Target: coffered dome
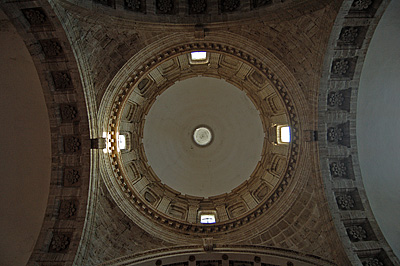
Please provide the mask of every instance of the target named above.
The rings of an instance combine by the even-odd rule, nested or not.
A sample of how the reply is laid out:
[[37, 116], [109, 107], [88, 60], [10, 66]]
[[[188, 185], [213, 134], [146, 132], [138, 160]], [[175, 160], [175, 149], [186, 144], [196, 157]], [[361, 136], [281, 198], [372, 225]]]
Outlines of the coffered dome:
[[[175, 48], [170, 51], [185, 49], [181, 53], [165, 57], [155, 67], [150, 68], [141, 75], [123, 77], [129, 82], [119, 89], [122, 94], [110, 115], [111, 123], [105, 126], [105, 133], [108, 137], [104, 165], [110, 179], [109, 187], [116, 200], [133, 220], [140, 219], [142, 224], [154, 223], [160, 226], [160, 234], [168, 239], [179, 239], [189, 233], [198, 237], [213, 233], [213, 237], [245, 225], [263, 215], [281, 195], [294, 177], [298, 147], [297, 120], [292, 103], [283, 84], [267, 69], [263, 71], [261, 62], [255, 65], [246, 61], [248, 57], [244, 52], [230, 47], [232, 54], [219, 52], [224, 46], [204, 43], [203, 51], [207, 51], [207, 58], [203, 63], [193, 62], [190, 52], [197, 48], [192, 44]], [[291, 125], [292, 140], [289, 144], [280, 141], [280, 127]], [[216, 223], [212, 225], [201, 224], [201, 213], [214, 216]], [[121, 150], [117, 145], [120, 134], [127, 138], [130, 145]], [[144, 211], [145, 216], [137, 214], [137, 210]], [[166, 233], [166, 226], [175, 233]]]
[[[24, 177], [4, 174], [4, 195], [11, 195], [8, 183], [16, 185], [15, 201], [4, 200], [6, 220], [12, 221], [1, 228], [19, 239], [12, 247], [9, 240], [3, 240], [4, 265], [11, 265], [15, 256], [31, 265], [138, 265], [143, 266], [220, 265], [399, 265], [398, 261], [379, 229], [368, 202], [374, 207], [373, 197], [365, 191], [361, 174], [364, 153], [355, 137], [362, 125], [355, 118], [362, 118], [362, 107], [357, 109], [357, 91], [367, 91], [359, 81], [373, 32], [389, 1], [375, 0], [294, 0], [280, 1], [258, 0], [154, 0], [150, 1], [112, 0], [40, 0], [36, 1], [3, 1], [2, 30], [15, 35], [12, 24], [21, 37], [20, 47], [26, 46], [37, 72], [3, 49], [5, 81], [14, 75], [18, 80], [4, 87], [10, 97], [21, 94], [28, 104], [33, 86], [18, 83], [33, 73], [40, 81], [48, 113], [51, 152], [46, 164], [40, 167], [38, 177], [23, 168], [27, 153], [38, 154], [27, 138], [20, 142], [21, 156], [6, 152], [5, 156], [18, 159], [9, 168], [27, 173]], [[36, 219], [43, 221], [35, 247], [26, 252], [18, 244], [29, 238], [17, 225], [12, 218], [19, 208], [26, 218], [37, 212]], [[47, 201], [41, 201], [42, 212], [23, 207], [34, 190], [31, 182], [41, 179], [46, 169], [50, 171], [42, 181], [50, 185]], [[16, 104], [3, 114], [17, 131], [26, 130], [28, 126], [12, 122], [8, 116], [28, 111]], [[383, 91], [386, 79], [370, 87], [372, 92]], [[29, 121], [43, 127], [39, 114], [33, 111], [35, 117]], [[374, 174], [379, 185], [386, 183], [381, 174]], [[3, 141], [11, 140], [6, 129]], [[21, 65], [16, 72], [6, 70]], [[41, 135], [40, 147], [47, 141]]]

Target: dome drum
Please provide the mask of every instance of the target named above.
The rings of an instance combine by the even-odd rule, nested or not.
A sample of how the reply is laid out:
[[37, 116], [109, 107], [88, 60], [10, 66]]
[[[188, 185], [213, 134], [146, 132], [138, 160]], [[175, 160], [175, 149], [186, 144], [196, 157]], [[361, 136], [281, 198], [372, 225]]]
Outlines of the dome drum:
[[[166, 58], [147, 71], [139, 70], [135, 73], [142, 73], [140, 79], [137, 74], [129, 78], [125, 86], [121, 89], [110, 115], [109, 131], [114, 132], [109, 140], [114, 149], [105, 154], [113, 168], [113, 177], [121, 189], [126, 213], [133, 219], [141, 219], [143, 226], [148, 227], [150, 222], [158, 225], [167, 239], [172, 236], [164, 230], [173, 230], [175, 237], [177, 233], [203, 236], [213, 232], [213, 236], [230, 231], [250, 223], [265, 213], [282, 194], [293, 178], [298, 150], [298, 126], [292, 103], [288, 94], [282, 83], [276, 79], [275, 75], [262, 68], [262, 64], [240, 51], [217, 44], [202, 44], [190, 44], [176, 48], [163, 54], [171, 54], [179, 49], [180, 54]], [[150, 165], [143, 142], [146, 119], [160, 95], [179, 80], [188, 81], [199, 76], [223, 80], [244, 91], [259, 113], [262, 126], [261, 130], [264, 134], [260, 158], [250, 175], [244, 178], [245, 181], [229, 192], [206, 197], [184, 194], [163, 182], [163, 176], [157, 175]], [[115, 134], [122, 129], [131, 133], [131, 156], [121, 156], [116, 147]], [[270, 129], [277, 125], [291, 125], [292, 139], [289, 144], [278, 145], [274, 142], [277, 132]], [[208, 64], [190, 65], [190, 52], [199, 50], [199, 46], [208, 52]], [[216, 224], [201, 224], [199, 213], [203, 212], [215, 212]], [[133, 215], [138, 210], [142, 215]], [[150, 65], [155, 61], [150, 59]], [[214, 138], [219, 138], [216, 132]], [[261, 72], [260, 68], [267, 72]], [[208, 149], [207, 146], [200, 149]]]

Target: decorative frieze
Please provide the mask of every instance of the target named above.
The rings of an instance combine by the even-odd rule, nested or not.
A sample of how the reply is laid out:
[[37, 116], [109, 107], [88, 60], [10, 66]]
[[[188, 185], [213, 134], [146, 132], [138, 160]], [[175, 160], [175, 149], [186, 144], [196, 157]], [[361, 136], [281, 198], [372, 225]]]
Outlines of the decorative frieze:
[[374, 2], [371, 0], [355, 0], [352, 5], [352, 8], [356, 10], [362, 11], [368, 9], [371, 5]]
[[344, 190], [340, 190], [336, 192], [335, 191], [336, 201], [339, 209], [344, 211], [353, 210], [364, 210], [363, 207], [358, 190], [354, 189], [348, 189]]
[[[70, 119], [78, 119], [78, 114], [75, 104], [73, 109], [66, 110], [58, 103], [70, 101], [84, 101], [83, 90], [79, 85], [76, 89], [81, 92], [69, 91], [73, 89], [71, 78], [68, 73], [59, 71], [51, 72], [53, 70], [59, 70], [68, 69], [75, 73], [79, 73], [77, 62], [72, 58], [71, 47], [65, 32], [51, 4], [46, 1], [41, 2], [35, 1], [9, 1], [7, 5], [2, 6], [10, 21], [18, 31], [22, 39], [31, 52], [32, 59], [38, 71], [46, 102], [50, 116], [57, 119], [50, 119], [50, 126], [53, 132], [66, 132], [73, 127], [61, 125], [60, 121]], [[79, 153], [69, 155], [67, 159], [63, 153], [57, 151], [65, 149], [64, 144], [66, 139], [57, 134], [51, 134], [51, 140], [53, 151], [52, 156], [53, 168], [52, 166], [48, 207], [49, 215], [45, 215], [36, 245], [30, 248], [34, 250], [27, 265], [59, 266], [71, 263], [75, 255], [83, 229], [83, 222], [74, 220], [78, 210], [78, 202], [73, 201], [67, 202], [62, 198], [66, 195], [72, 195], [81, 201], [82, 206], [86, 207], [88, 188], [89, 183], [85, 182], [86, 186], [81, 186], [82, 180], [87, 180], [89, 176], [89, 170], [90, 158]], [[71, 169], [65, 169], [65, 165], [71, 165], [76, 162], [80, 162], [85, 170], [79, 174], [75, 173], [69, 175]], [[81, 125], [74, 128], [78, 129], [76, 134], [89, 135], [89, 128]], [[79, 189], [67, 188], [63, 186], [80, 186]], [[60, 224], [64, 224], [69, 229], [59, 229]], [[59, 94], [68, 90], [68, 96]], [[82, 211], [83, 220], [87, 212]], [[68, 53], [68, 61], [65, 60]]]
[[64, 151], [67, 153], [75, 153], [80, 151], [81, 147], [81, 140], [76, 136], [67, 136], [69, 137], [64, 137]]
[[343, 27], [340, 33], [339, 38], [337, 43], [338, 47], [343, 48], [341, 49], [353, 48], [357, 48], [355, 49], [361, 48], [363, 41], [364, 41], [367, 29], [366, 27], [358, 26], [345, 26], [347, 27]]
[[342, 42], [347, 43], [354, 43], [357, 38], [359, 34], [359, 28], [357, 27], [346, 27], [344, 28], [343, 28], [340, 34], [339, 38]]
[[362, 264], [364, 266], [384, 266], [383, 262], [381, 261], [377, 258], [368, 258], [364, 260], [363, 259]]
[[351, 156], [346, 158], [340, 159], [330, 159], [329, 166], [331, 175], [333, 178], [337, 178], [354, 179], [354, 174], [353, 169], [352, 160]]
[[231, 12], [235, 11], [239, 8], [240, 4], [240, 0], [221, 0], [220, 4], [221, 10], [221, 12]]
[[142, 0], [124, 0], [124, 8], [128, 10], [139, 12], [141, 12], [145, 13], [145, 4], [146, 2]]
[[69, 122], [76, 121], [78, 118], [78, 112], [76, 106], [71, 104], [61, 104], [60, 107], [60, 111], [62, 122]]
[[63, 179], [63, 185], [67, 187], [74, 186], [79, 186], [81, 182], [80, 183], [81, 174], [79, 169], [77, 168], [66, 168], [65, 170], [64, 168]]
[[334, 63], [332, 65], [332, 70], [333, 74], [340, 76], [340, 75], [344, 75], [348, 72], [349, 68], [349, 61], [345, 59], [341, 59], [334, 61]]
[[346, 164], [344, 162], [338, 161], [339, 162], [334, 162], [330, 164], [330, 168], [332, 176], [339, 177], [343, 177], [348, 176], [348, 168]]
[[30, 24], [32, 26], [41, 26], [45, 25], [49, 23], [47, 16], [42, 8], [30, 8], [26, 9], [23, 9], [21, 10], [24, 15], [24, 16]]
[[338, 127], [331, 127], [329, 128], [328, 129], [328, 133], [327, 137], [329, 142], [335, 142], [342, 141], [344, 136], [344, 133], [342, 128]]
[[54, 233], [49, 247], [49, 252], [56, 253], [63, 253], [67, 251], [71, 242], [71, 236], [70, 234], [60, 233]]
[[376, 14], [377, 9], [382, 2], [382, 0], [354, 0], [348, 14], [349, 17], [368, 18], [372, 17]]
[[354, 209], [355, 206], [355, 202], [352, 196], [348, 194], [342, 194], [344, 195], [340, 195], [336, 198], [337, 202], [338, 205], [340, 209], [345, 210], [349, 210]]
[[76, 216], [78, 208], [78, 201], [76, 200], [62, 200], [60, 204], [59, 213], [59, 219], [74, 219]]
[[348, 122], [336, 125], [337, 126], [330, 127], [328, 128], [327, 133], [327, 139], [329, 143], [334, 143], [336, 144], [345, 146], [350, 147], [350, 135], [349, 120]]
[[[342, 111], [351, 112], [351, 116], [356, 112], [354, 104], [357, 98], [356, 91], [344, 86], [355, 86], [359, 83], [360, 73], [372, 33], [382, 13], [377, 14], [374, 18], [375, 11], [383, 12], [385, 5], [382, 0], [351, 0], [352, 6], [342, 6], [341, 11], [349, 12], [341, 19], [336, 20], [335, 24], [336, 30], [332, 31], [331, 38], [336, 38], [336, 43], [332, 43], [327, 53], [329, 60], [324, 69], [330, 72], [322, 77], [324, 84], [319, 91], [319, 112], [319, 130], [326, 131], [327, 142], [320, 142], [320, 160], [326, 160], [327, 154], [348, 154], [357, 155], [353, 121], [351, 125], [351, 137], [352, 145], [351, 149], [345, 149], [336, 145], [350, 146], [350, 122], [337, 125], [331, 124], [350, 116]], [[374, 221], [369, 222], [366, 217], [373, 217], [369, 209], [363, 204], [368, 205], [362, 184], [358, 163], [353, 167], [351, 157], [334, 159], [330, 158], [328, 163], [321, 166], [327, 188], [331, 188], [332, 193], [328, 193], [328, 200], [337, 205], [339, 210], [332, 210], [336, 227], [343, 243], [353, 242], [348, 253], [351, 264], [374, 265], [398, 265], [391, 262], [393, 254], [389, 259], [383, 249], [390, 250], [386, 244], [376, 241], [375, 232], [379, 232]]]
[[377, 240], [377, 239], [374, 233], [370, 224], [367, 219], [363, 219], [361, 220], [350, 220], [344, 221], [344, 225], [346, 229], [347, 234], [352, 242], [366, 241]]
[[354, 225], [356, 226], [351, 226], [347, 228], [346, 229], [347, 232], [350, 239], [354, 242], [359, 241], [363, 241], [367, 239], [367, 234], [366, 230], [364, 230], [363, 226], [359, 225], [358, 226]]
[[190, 0], [188, 1], [189, 7], [189, 13], [192, 14], [205, 14], [207, 9], [207, 1], [205, 0]]
[[351, 89], [351, 88], [343, 90], [329, 92], [327, 99], [327, 103], [328, 107], [336, 109], [344, 110], [348, 112], [350, 111], [351, 90]]
[[54, 71], [50, 73], [53, 79], [54, 87], [56, 91], [67, 91], [73, 89], [72, 78], [71, 80], [70, 74], [66, 71]]
[[173, 14], [174, 12], [174, 1], [172, 0], [156, 0], [156, 3], [157, 13], [164, 14]]
[[48, 59], [52, 59], [62, 57], [64, 56], [64, 52], [62, 47], [58, 40], [56, 39], [48, 39], [44, 40], [41, 40], [39, 41], [42, 48], [42, 50], [47, 60]]
[[[363, 266], [391, 266], [398, 265], [397, 261], [395, 259], [394, 261], [388, 256], [387, 252], [383, 249], [371, 249], [369, 250], [365, 250], [357, 252], [357, 254]], [[376, 240], [376, 237], [375, 239], [372, 240]]]
[[342, 58], [334, 59], [332, 63], [331, 70], [331, 77], [337, 79], [347, 79], [351, 78], [354, 74], [355, 67], [357, 59], [357, 57], [353, 57], [355, 58]]

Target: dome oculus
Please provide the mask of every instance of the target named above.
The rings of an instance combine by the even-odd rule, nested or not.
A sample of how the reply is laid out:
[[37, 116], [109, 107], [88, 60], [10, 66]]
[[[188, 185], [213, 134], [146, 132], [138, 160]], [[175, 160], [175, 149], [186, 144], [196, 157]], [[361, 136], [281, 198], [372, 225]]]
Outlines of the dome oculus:
[[210, 144], [212, 140], [212, 134], [211, 130], [207, 127], [203, 126], [200, 126], [196, 128], [193, 133], [193, 139], [196, 144], [200, 146], [206, 146]]

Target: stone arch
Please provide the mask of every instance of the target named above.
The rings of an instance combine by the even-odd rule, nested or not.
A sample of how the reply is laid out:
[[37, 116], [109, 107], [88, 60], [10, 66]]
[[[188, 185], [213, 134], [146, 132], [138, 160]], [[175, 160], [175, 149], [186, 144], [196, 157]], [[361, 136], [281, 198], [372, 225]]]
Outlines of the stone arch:
[[271, 265], [336, 265], [332, 262], [313, 255], [301, 253], [280, 248], [271, 248], [252, 245], [216, 245], [211, 243], [210, 246], [205, 245], [201, 246], [183, 246], [171, 249], [162, 249], [140, 254], [130, 255], [106, 262], [100, 265], [124, 265], [128, 266], [141, 265], [145, 266], [156, 265], [163, 265], [167, 266], [178, 265], [185, 265], [189, 266], [196, 265], [219, 265], [223, 266], [232, 265], [252, 265], [256, 266]]
[[67, 265], [72, 265], [80, 242], [86, 216], [86, 206], [89, 193], [90, 155], [91, 142], [90, 138], [86, 104], [79, 71], [71, 47], [62, 27], [50, 4], [46, 1], [20, 3], [14, 2], [2, 3], [1, 7], [10, 19], [24, 41], [33, 60], [41, 83], [50, 121], [52, 158], [50, 188], [46, 212], [41, 230], [28, 264], [32, 265], [44, 261], [58, 261]]
[[[324, 62], [322, 78], [320, 84], [319, 103], [318, 107], [319, 115], [318, 123], [319, 157], [322, 177], [325, 184], [325, 193], [334, 222], [348, 256], [352, 264], [381, 263], [385, 265], [395, 265], [400, 263], [385, 240], [378, 226], [368, 203], [363, 184], [358, 159], [357, 142], [355, 130], [355, 118], [357, 110], [357, 91], [363, 64], [368, 47], [375, 29], [389, 1], [377, 1], [344, 1], [332, 31]], [[363, 241], [374, 241], [376, 247], [372, 249], [367, 245], [363, 245]], [[355, 230], [362, 235], [361, 239], [355, 237]], [[362, 211], [362, 215], [354, 216], [352, 215]], [[356, 247], [353, 243], [357, 241], [361, 241]]]

